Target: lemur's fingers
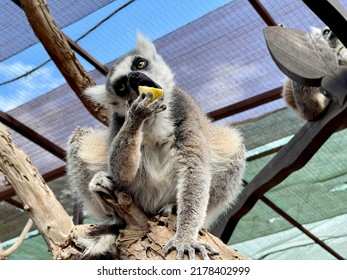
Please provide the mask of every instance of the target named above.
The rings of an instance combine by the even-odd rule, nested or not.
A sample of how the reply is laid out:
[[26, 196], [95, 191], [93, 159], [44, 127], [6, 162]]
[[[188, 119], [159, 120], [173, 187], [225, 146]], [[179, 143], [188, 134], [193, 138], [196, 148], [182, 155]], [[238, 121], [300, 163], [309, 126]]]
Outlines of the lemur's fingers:
[[212, 254], [214, 255], [218, 255], [220, 253], [210, 245], [206, 243], [194, 242], [190, 245], [201, 253], [204, 260], [208, 260], [210, 259], [208, 255], [207, 250]]
[[195, 260], [195, 249], [189, 246], [187, 246], [186, 249], [187, 253], [188, 251], [189, 260]]
[[164, 104], [163, 104], [159, 106], [159, 112], [165, 111], [167, 108], [168, 107]]
[[166, 110], [167, 108], [168, 107], [164, 104], [162, 104], [162, 103], [164, 99], [165, 98], [160, 97], [154, 101], [150, 102], [149, 106], [148, 104], [148, 109], [149, 109], [155, 113], [156, 113], [156, 114]]
[[99, 172], [98, 172], [94, 175], [89, 184], [89, 190], [93, 192], [104, 192], [104, 193], [108, 194], [113, 191], [114, 191], [114, 182], [112, 181], [112, 177], [106, 172], [101, 171]]
[[209, 251], [210, 251], [211, 254], [215, 255], [219, 255], [219, 252], [210, 245], [206, 243], [201, 243], [201, 245], [202, 245]]
[[136, 104], [133, 105], [135, 106], [142, 109], [140, 110], [143, 110], [143, 108], [147, 108], [151, 103], [151, 100], [153, 96], [153, 94], [151, 93], [146, 93], [148, 94], [143, 94], [139, 95], [139, 96], [136, 101]]
[[182, 260], [184, 256], [184, 251], [188, 252], [188, 255], [190, 260], [194, 260], [195, 258], [195, 251], [197, 251], [201, 253], [203, 259], [205, 260], [209, 260], [210, 258], [208, 255], [208, 250], [211, 254], [216, 255], [220, 254], [210, 245], [206, 243], [201, 243], [196, 241], [188, 242], [180, 241], [175, 238], [173, 238], [163, 249], [165, 254], [169, 253], [172, 249], [176, 249], [177, 253], [176, 259], [178, 260]]
[[[185, 245], [183, 244], [177, 244], [177, 241], [174, 239], [172, 239], [164, 248], [163, 250], [165, 254], [167, 254], [174, 249], [176, 249], [177, 253], [176, 260], [182, 260], [184, 256], [185, 249]], [[195, 257], [195, 251], [194, 249], [193, 256], [193, 260]], [[189, 255], [191, 258], [192, 251], [190, 251], [189, 254], [191, 255]]]
[[167, 108], [168, 107], [164, 104], [158, 105], [158, 104], [150, 109], [155, 113], [156, 114], [157, 114], [166, 110]]
[[146, 94], [142, 94], [142, 102], [146, 108], [151, 102], [151, 98], [152, 100], [153, 95], [152, 93], [148, 93]]

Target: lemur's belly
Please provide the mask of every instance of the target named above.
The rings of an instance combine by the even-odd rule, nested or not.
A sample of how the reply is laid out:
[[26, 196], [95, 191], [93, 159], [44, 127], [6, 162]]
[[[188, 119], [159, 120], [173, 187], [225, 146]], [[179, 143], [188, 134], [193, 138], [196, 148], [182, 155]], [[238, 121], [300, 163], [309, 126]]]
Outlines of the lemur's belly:
[[136, 202], [142, 207], [144, 211], [151, 213], [157, 213], [161, 208], [169, 203], [176, 203], [176, 181], [174, 161], [171, 155], [173, 152], [169, 143], [164, 144], [150, 145], [143, 145], [141, 152], [141, 162], [139, 171], [131, 187], [131, 191]]

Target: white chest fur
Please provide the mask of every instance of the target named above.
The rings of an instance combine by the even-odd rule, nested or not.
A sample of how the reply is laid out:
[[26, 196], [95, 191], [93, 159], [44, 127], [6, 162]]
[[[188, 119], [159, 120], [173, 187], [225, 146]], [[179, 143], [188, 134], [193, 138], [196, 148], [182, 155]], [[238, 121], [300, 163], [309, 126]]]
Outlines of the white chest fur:
[[166, 116], [166, 114], [162, 114], [153, 121], [149, 120], [144, 124], [143, 131], [143, 136], [141, 148], [141, 161], [138, 173], [131, 187], [134, 198], [147, 212], [155, 212], [164, 206], [169, 203], [174, 203], [176, 200], [176, 178], [175, 165], [173, 153], [175, 153], [174, 149], [171, 148], [174, 141], [173, 126], [169, 119]]

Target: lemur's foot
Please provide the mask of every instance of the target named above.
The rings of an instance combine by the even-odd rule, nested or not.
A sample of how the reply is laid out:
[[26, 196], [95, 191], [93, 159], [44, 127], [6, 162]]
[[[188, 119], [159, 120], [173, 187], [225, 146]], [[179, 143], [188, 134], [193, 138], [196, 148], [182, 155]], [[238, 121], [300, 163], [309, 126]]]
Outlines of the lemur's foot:
[[159, 210], [158, 214], [161, 216], [166, 217], [176, 212], [176, 205], [174, 204], [168, 204], [166, 205]]
[[103, 171], [99, 171], [94, 175], [89, 184], [89, 190], [95, 193], [104, 193], [108, 195], [115, 190], [115, 185], [112, 179], [108, 173]]
[[193, 240], [184, 241], [174, 237], [174, 238], [170, 240], [168, 244], [163, 249], [166, 254], [170, 252], [172, 249], [176, 249], [177, 253], [176, 259], [178, 260], [182, 260], [186, 251], [188, 252], [188, 255], [190, 260], [194, 260], [195, 258], [195, 252], [196, 250], [200, 252], [204, 260], [209, 260], [210, 258], [208, 255], [208, 250], [211, 254], [216, 255], [220, 254], [210, 245], [206, 243], [201, 243], [197, 241]]

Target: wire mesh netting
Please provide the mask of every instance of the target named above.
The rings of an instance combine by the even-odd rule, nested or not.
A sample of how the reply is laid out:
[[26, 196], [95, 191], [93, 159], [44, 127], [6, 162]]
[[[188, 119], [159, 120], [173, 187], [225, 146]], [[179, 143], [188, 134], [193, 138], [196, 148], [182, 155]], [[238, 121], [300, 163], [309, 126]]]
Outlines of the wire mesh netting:
[[[48, 3], [53, 15], [64, 32], [99, 61], [110, 66], [114, 60], [133, 49], [135, 45], [135, 34], [139, 30], [153, 40], [159, 52], [172, 68], [178, 85], [187, 90], [207, 113], [281, 86], [285, 77], [274, 64], [267, 50], [262, 31], [267, 26], [248, 1], [239, 0], [197, 1], [163, 1], [52, 1]], [[56, 144], [65, 149], [68, 137], [77, 125], [82, 126], [104, 127], [89, 114], [69, 87], [33, 33], [22, 11], [12, 1], [3, 1], [0, 5], [3, 12], [0, 16], [1, 27], [0, 86], [0, 108]], [[345, 185], [347, 177], [344, 163], [346, 132], [342, 131], [335, 134], [304, 169], [292, 175], [265, 195], [301, 223], [316, 231], [317, 236], [328, 240], [336, 250], [347, 250], [340, 242], [346, 234], [343, 230], [336, 232], [326, 225], [340, 227], [346, 213], [343, 203], [347, 194]], [[260, 201], [250, 213], [241, 220], [230, 242], [237, 245], [241, 251], [254, 258], [314, 258], [331, 258], [323, 249], [303, 249], [313, 244], [276, 213]], [[219, 124], [237, 123], [244, 136], [249, 155], [269, 150], [295, 133], [304, 123], [292, 111], [285, 109], [283, 100], [277, 100], [218, 121]], [[310, 31], [310, 26], [323, 27], [323, 23], [300, 1], [286, 0], [278, 2], [263, 0], [262, 3], [277, 22], [289, 27]], [[11, 130], [14, 142], [28, 154], [42, 174], [65, 165], [64, 161], [57, 158], [19, 134]], [[0, 240], [7, 240], [18, 235], [20, 228], [16, 228], [14, 221], [20, 220], [19, 225], [25, 221], [19, 210], [3, 202], [0, 206], [0, 214], [9, 218], [0, 219]], [[249, 162], [244, 180], [250, 181], [273, 156], [272, 155]], [[63, 180], [52, 185], [63, 204], [71, 212], [70, 194]], [[78, 56], [82, 63], [99, 85], [106, 80], [93, 66]], [[7, 227], [14, 230], [3, 230]], [[20, 258], [19, 254], [12, 258]]]

